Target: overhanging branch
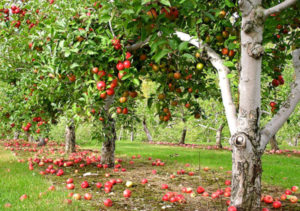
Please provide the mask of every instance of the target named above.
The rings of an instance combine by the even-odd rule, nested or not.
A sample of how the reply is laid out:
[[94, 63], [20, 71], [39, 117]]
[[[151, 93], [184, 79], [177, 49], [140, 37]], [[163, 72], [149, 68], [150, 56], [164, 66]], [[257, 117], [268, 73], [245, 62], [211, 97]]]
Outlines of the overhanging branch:
[[285, 9], [291, 6], [297, 2], [297, 0], [287, 0], [275, 6], [268, 9], [266, 9], [264, 13], [265, 17], [266, 18], [271, 15], [271, 14], [280, 12]]
[[143, 47], [145, 45], [150, 41], [150, 37], [149, 36], [146, 40], [142, 41], [139, 42], [129, 46], [126, 46], [126, 49], [129, 51], [133, 51]]
[[219, 80], [219, 84], [221, 91], [222, 98], [226, 116], [228, 123], [229, 128], [232, 135], [236, 132], [237, 124], [237, 117], [236, 108], [233, 102], [229, 78], [227, 76], [229, 72], [230, 71], [228, 67], [224, 65], [223, 61], [219, 55], [211, 48], [205, 43], [204, 43], [200, 40], [192, 38], [190, 35], [182, 32], [175, 32], [176, 36], [183, 41], [187, 41], [191, 44], [195, 46], [200, 49], [205, 49], [209, 57], [209, 59], [211, 63], [218, 72]]
[[271, 137], [275, 135], [277, 132], [287, 120], [292, 113], [295, 109], [300, 100], [300, 49], [298, 49], [293, 52], [293, 63], [295, 71], [296, 76], [296, 80], [295, 81], [292, 85], [291, 87], [291, 91], [286, 101], [282, 104], [280, 109], [278, 112], [262, 130], [261, 133], [261, 145], [260, 149], [263, 151], [268, 143]]

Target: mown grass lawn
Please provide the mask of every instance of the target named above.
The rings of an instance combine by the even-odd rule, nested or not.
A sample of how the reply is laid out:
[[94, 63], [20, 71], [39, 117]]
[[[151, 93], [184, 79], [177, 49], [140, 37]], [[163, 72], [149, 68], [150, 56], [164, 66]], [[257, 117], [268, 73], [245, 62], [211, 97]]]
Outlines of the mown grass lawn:
[[[50, 211], [57, 210], [55, 211], [66, 210], [80, 210], [80, 203], [75, 201], [70, 205], [63, 202], [67, 197], [67, 192], [61, 189], [57, 189], [56, 191], [48, 191], [48, 187], [52, 185], [51, 181], [48, 180], [40, 175], [35, 171], [28, 171], [28, 164], [17, 162], [17, 158], [12, 153], [8, 151], [4, 151], [2, 147], [0, 147], [0, 210], [5, 210], [5, 204], [9, 203], [12, 206], [7, 210], [13, 210], [18, 211], [22, 210], [33, 211]], [[28, 198], [22, 201], [18, 198], [24, 194], [28, 194]], [[38, 194], [43, 193], [41, 198]]]

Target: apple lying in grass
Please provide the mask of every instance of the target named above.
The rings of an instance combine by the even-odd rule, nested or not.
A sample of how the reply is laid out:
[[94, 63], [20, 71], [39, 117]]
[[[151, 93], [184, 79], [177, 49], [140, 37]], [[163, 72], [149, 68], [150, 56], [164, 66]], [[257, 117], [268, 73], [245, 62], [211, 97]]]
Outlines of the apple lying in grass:
[[119, 178], [117, 180], [116, 178], [116, 183], [119, 184], [123, 183], [123, 180]]
[[104, 202], [104, 206], [109, 207], [111, 207], [113, 204], [111, 199], [106, 199]]
[[70, 183], [66, 185], [66, 188], [69, 190], [73, 190], [75, 187], [76, 186], [72, 183]]
[[53, 186], [51, 186], [47, 189], [50, 191], [54, 191], [55, 190], [55, 186], [51, 185]]
[[75, 194], [72, 192], [71, 192], [66, 196], [71, 197]]
[[280, 200], [285, 201], [287, 199], [287, 195], [286, 194], [282, 194], [280, 198]]
[[73, 180], [73, 179], [74, 178], [68, 178], [66, 182], [68, 184], [75, 182]]
[[294, 192], [297, 192], [299, 189], [299, 187], [297, 186], [292, 186], [291, 190]]
[[85, 193], [84, 198], [86, 200], [91, 200], [92, 198], [92, 194], [90, 193]]
[[274, 201], [273, 200], [272, 196], [268, 195], [266, 195], [266, 197], [265, 195], [263, 199], [265, 203], [270, 204]]
[[25, 194], [24, 194], [19, 198], [20, 200], [21, 201], [22, 201], [28, 198], [29, 197]]
[[231, 181], [230, 180], [226, 180], [225, 183], [226, 187], [227, 186], [231, 185]]
[[74, 200], [80, 200], [81, 199], [81, 195], [78, 193], [74, 193], [76, 194], [72, 194], [74, 195], [72, 196]]
[[162, 184], [161, 188], [164, 189], [168, 189], [168, 185], [166, 184]]
[[87, 181], [83, 181], [81, 185], [81, 188], [88, 188], [89, 187], [89, 183]]
[[127, 186], [125, 187], [132, 187], [133, 183], [132, 181], [127, 181], [125, 185]]
[[200, 194], [206, 191], [205, 190], [202, 186], [201, 187], [200, 185], [197, 189], [197, 193]]
[[102, 183], [98, 182], [97, 184], [96, 182], [96, 187], [99, 188], [103, 187], [102, 186]]
[[11, 206], [11, 204], [9, 203], [7, 203], [3, 206], [6, 208], [10, 208]]
[[129, 189], [125, 189], [127, 190], [124, 190], [123, 195], [125, 198], [129, 198], [131, 195], [131, 191]]
[[209, 196], [209, 193], [207, 192], [203, 192], [202, 196], [207, 197]]
[[144, 184], [148, 183], [148, 181], [145, 177], [144, 179], [142, 179], [141, 183]]
[[276, 209], [281, 207], [282, 205], [280, 201], [274, 201], [272, 205], [274, 209], [275, 208]]
[[230, 206], [229, 208], [228, 206], [228, 211], [237, 211], [237, 208], [234, 206]]
[[297, 203], [298, 202], [298, 198], [295, 196], [291, 196], [290, 199], [289, 199], [291, 203]]
[[204, 167], [203, 170], [205, 171], [209, 171], [210, 170], [209, 167]]
[[286, 190], [285, 193], [287, 195], [291, 195], [292, 193], [292, 191], [290, 190]]

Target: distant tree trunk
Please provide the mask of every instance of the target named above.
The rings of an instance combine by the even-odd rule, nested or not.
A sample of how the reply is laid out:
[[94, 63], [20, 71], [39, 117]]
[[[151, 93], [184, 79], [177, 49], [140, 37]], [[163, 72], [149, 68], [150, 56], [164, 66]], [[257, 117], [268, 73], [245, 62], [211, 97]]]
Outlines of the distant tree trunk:
[[279, 150], [278, 143], [277, 145], [276, 135], [274, 135], [270, 140], [271, 149], [277, 151], [275, 150]]
[[34, 142], [34, 138], [30, 135], [31, 134], [27, 132], [26, 134], [27, 138], [27, 141], [30, 142]]
[[39, 137], [38, 142], [38, 146], [45, 146], [46, 145], [45, 138], [41, 137]]
[[101, 158], [101, 164], [107, 164], [109, 168], [114, 166], [114, 162], [115, 142], [117, 138], [116, 136], [115, 123], [114, 119], [108, 114], [107, 118], [109, 119], [103, 121], [103, 129], [105, 132], [104, 137], [104, 141], [102, 145]]
[[19, 132], [15, 132], [14, 135], [14, 140], [20, 139], [19, 138], [20, 133]]
[[216, 134], [216, 146], [219, 146], [217, 147], [222, 148], [222, 141], [221, 143], [222, 137], [222, 131], [224, 127], [224, 126], [223, 122], [219, 127]]
[[135, 141], [134, 140], [134, 129], [132, 124], [131, 131], [131, 142]]
[[122, 138], [123, 134], [123, 126], [121, 126], [119, 135], [118, 140], [119, 142]]
[[180, 140], [179, 144], [185, 144], [185, 141], [187, 130], [185, 127], [182, 132], [181, 140]]
[[65, 152], [70, 153], [75, 152], [75, 142], [76, 138], [75, 133], [75, 127], [74, 120], [73, 121], [72, 119], [70, 123], [66, 125], [65, 134]]
[[152, 142], [153, 140], [149, 130], [148, 129], [146, 122], [146, 120], [144, 117], [142, 124], [143, 122], [143, 127], [145, 132], [147, 136], [148, 142]]
[[298, 134], [295, 139], [294, 144], [294, 146], [298, 146], [298, 142], [300, 137], [300, 134]]

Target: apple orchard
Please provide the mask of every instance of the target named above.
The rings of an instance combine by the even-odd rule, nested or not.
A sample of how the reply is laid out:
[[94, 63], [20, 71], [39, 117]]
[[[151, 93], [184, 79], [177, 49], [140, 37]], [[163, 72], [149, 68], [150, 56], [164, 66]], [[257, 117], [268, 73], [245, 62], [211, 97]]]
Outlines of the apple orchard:
[[[117, 124], [131, 127], [140, 122], [136, 114], [138, 101], [143, 98], [149, 108], [154, 106], [156, 110], [153, 115], [163, 125], [168, 125], [178, 114], [182, 114], [183, 123], [190, 116], [200, 120], [204, 117], [206, 108], [199, 100], [216, 99], [222, 102], [230, 134], [230, 142], [232, 153], [232, 171], [231, 180], [226, 180], [227, 191], [219, 190], [210, 195], [213, 199], [223, 195], [231, 198], [222, 209], [235, 210], [261, 210], [263, 203], [271, 203], [274, 209], [282, 206], [280, 200], [275, 200], [270, 196], [262, 197], [261, 179], [262, 173], [262, 165], [261, 158], [270, 140], [299, 107], [300, 95], [300, 50], [299, 27], [300, 3], [296, 0], [235, 0], [180, 0], [112, 0], [108, 1], [52, 0], [36, 1], [32, 0], [12, 1], [5, 0], [0, 2], [0, 47], [1, 113], [0, 125], [3, 139], [11, 139], [13, 144], [5, 143], [6, 147], [15, 146], [18, 139], [23, 134], [30, 143], [18, 142], [17, 147], [26, 147], [35, 146], [35, 150], [43, 149], [44, 145], [57, 146], [48, 140], [49, 132], [62, 116], [65, 120], [65, 141], [64, 148], [59, 148], [74, 161], [65, 161], [61, 159], [43, 161], [53, 163], [41, 174], [55, 174], [59, 176], [65, 174], [63, 169], [56, 171], [53, 165], [68, 166], [81, 162], [83, 156], [87, 163], [97, 163], [98, 168], [111, 169], [121, 169], [122, 160], [115, 158]], [[102, 145], [100, 157], [93, 157], [87, 153], [76, 151], [75, 133], [76, 127], [88, 121], [94, 129], [94, 135]], [[161, 200], [183, 204], [187, 201], [182, 194], [168, 191]], [[124, 182], [120, 179], [96, 184], [98, 189], [103, 188], [106, 193], [110, 192], [113, 186]], [[157, 85], [156, 91], [148, 96], [143, 94], [142, 84], [149, 80]], [[291, 82], [287, 88], [283, 74], [288, 65], [293, 69]], [[282, 194], [293, 203], [297, 203], [297, 197], [291, 194], [298, 191], [295, 185], [290, 192]], [[123, 195], [126, 199], [131, 197], [131, 181], [127, 181]], [[269, 96], [278, 96], [284, 89], [289, 93], [282, 99], [270, 100]], [[269, 110], [272, 117], [260, 124], [263, 119], [262, 110]], [[39, 158], [29, 160], [29, 169], [33, 170], [35, 165], [41, 162]], [[107, 207], [115, 207], [115, 203], [107, 197], [103, 204]], [[74, 189], [73, 178], [68, 178], [66, 188], [70, 190]], [[208, 194], [203, 187], [199, 186], [195, 194]], [[84, 189], [92, 186], [86, 180], [79, 185]], [[92, 193], [85, 193], [84, 197], [87, 201], [92, 199]], [[82, 195], [75, 193], [72, 198], [79, 201]], [[161, 190], [169, 190], [168, 184], [161, 184]], [[194, 193], [191, 189], [187, 188], [182, 193]], [[145, 177], [140, 183], [145, 184], [149, 182]], [[162, 163], [159, 159], [157, 167]]]

